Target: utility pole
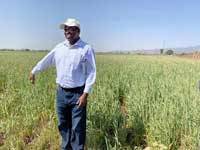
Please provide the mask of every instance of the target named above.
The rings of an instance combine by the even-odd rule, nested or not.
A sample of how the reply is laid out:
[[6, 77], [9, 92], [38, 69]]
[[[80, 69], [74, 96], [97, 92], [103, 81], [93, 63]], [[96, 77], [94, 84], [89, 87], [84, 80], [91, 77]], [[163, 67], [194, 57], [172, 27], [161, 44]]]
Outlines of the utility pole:
[[165, 48], [165, 40], [163, 40], [163, 51]]
[[165, 45], [165, 40], [163, 40], [163, 44], [161, 49], [160, 50], [160, 54], [163, 54], [164, 53]]

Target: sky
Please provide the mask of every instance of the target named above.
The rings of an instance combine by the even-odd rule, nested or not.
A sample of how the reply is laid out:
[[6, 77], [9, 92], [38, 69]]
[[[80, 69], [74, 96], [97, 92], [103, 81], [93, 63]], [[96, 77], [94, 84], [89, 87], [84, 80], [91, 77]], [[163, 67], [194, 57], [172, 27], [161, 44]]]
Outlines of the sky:
[[200, 0], [117, 0], [45, 0], [1, 0], [0, 7], [0, 48], [24, 49], [24, 48], [40, 50], [52, 49], [57, 44], [65, 40], [63, 31], [59, 29], [59, 25], [64, 22], [68, 18], [75, 18], [79, 20], [81, 25], [81, 38], [85, 41], [91, 44], [96, 51], [114, 51], [150, 49], [159, 48], [165, 48], [184, 47], [200, 45]]

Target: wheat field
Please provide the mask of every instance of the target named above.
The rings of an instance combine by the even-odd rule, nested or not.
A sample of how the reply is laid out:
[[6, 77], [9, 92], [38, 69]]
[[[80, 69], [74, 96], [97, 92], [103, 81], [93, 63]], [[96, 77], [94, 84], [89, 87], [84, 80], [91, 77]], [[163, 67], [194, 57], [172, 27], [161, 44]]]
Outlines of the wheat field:
[[[157, 55], [153, 56], [133, 55], [124, 55], [110, 54], [104, 55], [96, 54], [97, 70], [97, 78], [93, 90], [88, 99], [87, 112], [87, 138], [86, 145], [87, 149], [96, 150], [100, 149], [114, 150], [149, 149], [190, 150], [195, 150], [199, 148], [200, 141], [200, 92], [199, 88], [200, 72], [200, 62], [174, 56], [163, 56]], [[28, 79], [29, 73], [32, 68], [47, 52], [14, 52], [0, 52], [0, 149], [5, 150], [58, 150], [61, 141], [57, 127], [57, 118], [55, 108], [55, 93], [56, 89], [55, 78], [55, 68], [50, 68], [36, 76], [36, 84], [32, 86]]]

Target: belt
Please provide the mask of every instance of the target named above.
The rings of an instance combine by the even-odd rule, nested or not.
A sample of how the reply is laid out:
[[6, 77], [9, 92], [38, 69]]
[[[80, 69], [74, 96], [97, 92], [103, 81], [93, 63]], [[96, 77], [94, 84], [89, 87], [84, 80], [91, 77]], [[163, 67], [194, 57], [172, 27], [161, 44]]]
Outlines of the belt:
[[77, 92], [78, 93], [83, 92], [85, 85], [85, 83], [83, 86], [71, 88], [65, 88], [59, 85], [58, 86], [62, 89], [67, 92]]

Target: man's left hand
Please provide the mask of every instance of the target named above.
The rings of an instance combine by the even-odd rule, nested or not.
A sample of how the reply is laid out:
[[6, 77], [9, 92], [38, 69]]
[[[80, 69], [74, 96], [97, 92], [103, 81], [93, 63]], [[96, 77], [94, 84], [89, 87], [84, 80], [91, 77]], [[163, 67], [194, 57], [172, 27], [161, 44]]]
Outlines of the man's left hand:
[[82, 107], [86, 106], [87, 102], [88, 93], [83, 93], [80, 97], [77, 103], [78, 105], [78, 107]]

